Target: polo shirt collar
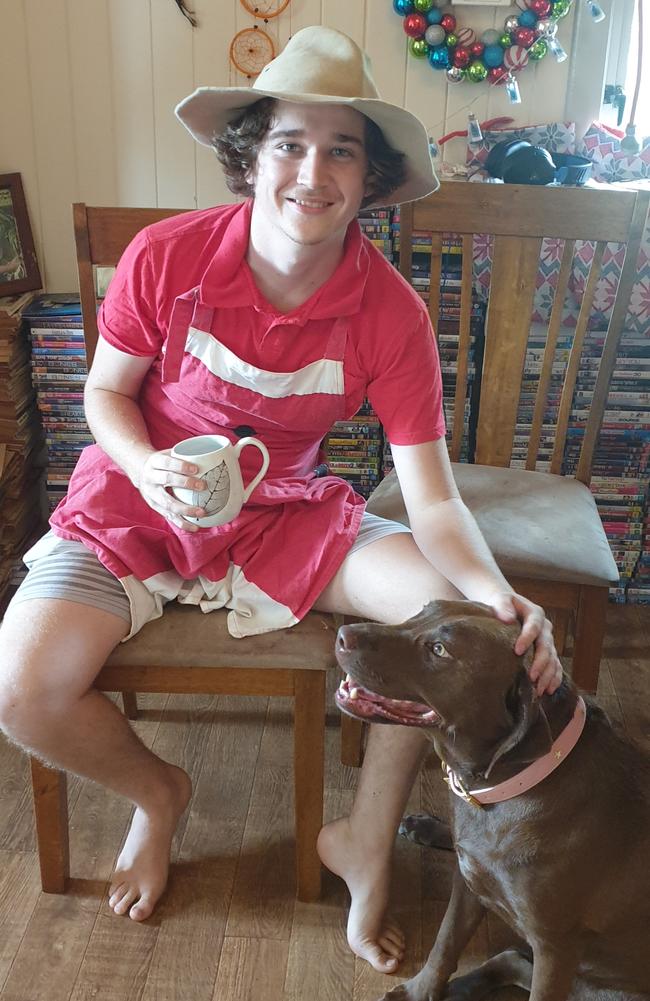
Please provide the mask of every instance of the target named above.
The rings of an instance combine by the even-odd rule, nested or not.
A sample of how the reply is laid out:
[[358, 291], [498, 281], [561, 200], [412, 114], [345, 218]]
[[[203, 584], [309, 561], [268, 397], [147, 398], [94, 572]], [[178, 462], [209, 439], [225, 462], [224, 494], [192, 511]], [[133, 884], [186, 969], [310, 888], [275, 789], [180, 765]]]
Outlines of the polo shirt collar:
[[343, 256], [331, 277], [292, 313], [282, 314], [266, 300], [257, 287], [246, 258], [249, 240], [252, 199], [248, 199], [232, 215], [214, 256], [203, 276], [200, 285], [200, 299], [207, 305], [215, 307], [244, 307], [252, 305], [255, 310], [276, 317], [284, 316], [288, 321], [301, 325], [312, 319], [323, 319], [355, 314], [360, 310], [370, 265], [369, 253], [364, 243], [359, 225], [356, 220], [349, 225], [345, 239]]

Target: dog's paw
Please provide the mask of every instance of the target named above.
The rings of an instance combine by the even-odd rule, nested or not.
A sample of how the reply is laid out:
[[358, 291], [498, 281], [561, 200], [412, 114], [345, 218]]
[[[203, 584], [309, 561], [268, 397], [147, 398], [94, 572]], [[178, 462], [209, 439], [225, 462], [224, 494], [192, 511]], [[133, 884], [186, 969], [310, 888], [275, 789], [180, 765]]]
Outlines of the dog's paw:
[[429, 977], [425, 980], [422, 975], [419, 975], [399, 985], [387, 992], [379, 1001], [440, 1001], [441, 997], [441, 992], [433, 989]]
[[399, 834], [419, 845], [453, 851], [453, 842], [449, 825], [439, 817], [423, 813], [404, 816], [399, 827]]

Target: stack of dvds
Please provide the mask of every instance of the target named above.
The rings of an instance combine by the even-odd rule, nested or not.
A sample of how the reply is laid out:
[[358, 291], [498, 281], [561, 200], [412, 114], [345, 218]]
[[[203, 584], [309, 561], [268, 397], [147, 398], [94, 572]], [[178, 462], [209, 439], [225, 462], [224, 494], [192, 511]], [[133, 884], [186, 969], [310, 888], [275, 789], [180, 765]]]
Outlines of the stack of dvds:
[[4, 604], [10, 586], [19, 583], [25, 569], [21, 560], [22, 555], [31, 543], [45, 529], [45, 506], [43, 502], [43, 477], [45, 462], [43, 436], [30, 375], [29, 342], [21, 312], [32, 297], [32, 293], [0, 298], [0, 607]]
[[[510, 466], [524, 468], [526, 464], [528, 445], [530, 438], [535, 404], [547, 338], [548, 328], [542, 324], [532, 324], [527, 344]], [[558, 335], [543, 419], [537, 456], [537, 470], [548, 471], [555, 441], [558, 411], [564, 377], [574, 333], [572, 328], [563, 328]]]
[[[610, 589], [610, 597], [617, 602], [650, 601], [647, 525], [648, 517], [648, 481], [650, 446], [650, 342], [642, 335], [624, 334], [620, 344], [610, 387], [601, 431], [594, 455], [591, 486], [620, 575], [619, 586]], [[571, 413], [563, 469], [569, 475], [576, 471], [578, 453], [593, 396], [593, 392], [604, 341], [603, 332], [593, 331], [586, 336]]]
[[33, 301], [25, 312], [32, 348], [32, 377], [37, 393], [37, 403], [44, 426], [48, 457], [47, 489], [49, 507], [52, 511], [65, 494], [70, 477], [82, 449], [93, 441], [85, 420], [83, 404], [83, 389], [87, 374], [84, 338], [79, 299], [75, 294], [60, 294], [41, 295]]
[[358, 493], [367, 498], [379, 483], [382, 477], [382, 456], [383, 436], [381, 424], [367, 399], [356, 415], [352, 419], [335, 423], [326, 440], [325, 448], [329, 470], [332, 475], [339, 476], [351, 484]]
[[357, 218], [362, 231], [370, 241], [391, 263], [394, 257], [393, 250], [391, 218], [391, 209], [362, 209]]

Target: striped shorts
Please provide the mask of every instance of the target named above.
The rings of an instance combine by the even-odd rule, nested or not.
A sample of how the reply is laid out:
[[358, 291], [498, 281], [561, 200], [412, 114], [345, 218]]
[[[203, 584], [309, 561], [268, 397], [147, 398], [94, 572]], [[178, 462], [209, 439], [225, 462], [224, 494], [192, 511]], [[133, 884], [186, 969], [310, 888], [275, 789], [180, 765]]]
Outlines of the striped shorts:
[[[76, 602], [112, 613], [128, 622], [132, 627], [127, 640], [151, 618], [157, 617], [150, 605], [151, 597], [142, 584], [142, 600], [139, 604], [137, 595], [128, 595], [119, 579], [113, 576], [101, 563], [96, 554], [80, 542], [61, 539], [50, 531], [25, 556], [25, 562], [29, 568], [27, 575], [12, 599], [12, 604], [38, 598], [43, 599], [57, 598]], [[365, 512], [356, 538], [346, 558], [385, 536], [398, 533], [410, 533], [410, 529], [402, 524]]]

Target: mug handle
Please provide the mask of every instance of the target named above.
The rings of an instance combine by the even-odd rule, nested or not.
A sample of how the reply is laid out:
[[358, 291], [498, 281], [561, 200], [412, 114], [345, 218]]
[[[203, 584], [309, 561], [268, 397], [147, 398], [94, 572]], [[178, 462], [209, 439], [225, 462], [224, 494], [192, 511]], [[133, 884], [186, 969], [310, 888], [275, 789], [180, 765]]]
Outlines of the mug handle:
[[235, 454], [237, 459], [245, 446], [252, 445], [258, 448], [262, 454], [262, 465], [259, 471], [244, 490], [242, 503], [246, 502], [255, 488], [264, 476], [269, 466], [270, 458], [267, 448], [262, 442], [253, 437], [240, 438], [234, 447]]

